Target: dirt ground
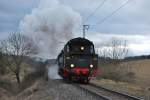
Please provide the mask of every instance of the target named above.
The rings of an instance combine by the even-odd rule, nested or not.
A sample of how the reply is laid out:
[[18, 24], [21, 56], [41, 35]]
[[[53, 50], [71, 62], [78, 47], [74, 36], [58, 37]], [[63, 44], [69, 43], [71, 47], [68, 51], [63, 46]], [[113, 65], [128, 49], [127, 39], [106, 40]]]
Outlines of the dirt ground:
[[[41, 80], [37, 80], [33, 85], [21, 92], [18, 95], [14, 96], [7, 96], [8, 94], [3, 95], [3, 98], [0, 98], [0, 100], [99, 100], [99, 98], [96, 98], [96, 97], [89, 94], [89, 93], [82, 90], [76, 87], [71, 84], [69, 84], [61, 80], [52, 80], [46, 81], [42, 79]], [[5, 92], [6, 91], [2, 92], [5, 93]]]
[[10, 100], [8, 99], [12, 97], [12, 96], [8, 91], [2, 88], [0, 88], [0, 100]]

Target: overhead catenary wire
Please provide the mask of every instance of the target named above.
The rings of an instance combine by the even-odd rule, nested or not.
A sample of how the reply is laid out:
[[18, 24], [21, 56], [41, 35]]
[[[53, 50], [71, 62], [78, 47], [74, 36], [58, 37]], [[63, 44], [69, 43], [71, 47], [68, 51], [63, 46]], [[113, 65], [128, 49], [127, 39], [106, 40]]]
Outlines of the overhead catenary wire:
[[118, 8], [108, 15], [98, 22], [96, 25], [101, 24], [106, 20], [112, 16], [116, 13], [122, 8], [128, 4], [131, 0], [128, 0], [124, 3]]
[[82, 25], [83, 25], [82, 29], [83, 27], [83, 38], [85, 38], [85, 36], [86, 30], [87, 32], [90, 27], [91, 26], [84, 23], [89, 20], [96, 12], [96, 11], [102, 7], [106, 1], [107, 0], [103, 0], [96, 8], [97, 9], [93, 9], [95, 10], [84, 20], [86, 21], [83, 21]]
[[95, 9], [83, 22], [83, 24], [89, 20], [97, 11], [98, 10], [102, 7], [107, 0], [103, 0]]
[[[133, 0], [127, 0], [125, 3], [122, 4], [120, 7], [115, 10], [111, 13], [98, 22], [95, 25], [90, 25], [90, 26], [97, 26], [98, 24], [102, 24], [106, 20], [114, 15], [114, 14], [117, 13], [120, 9], [122, 9], [124, 6], [126, 6], [129, 2]], [[94, 13], [96, 13], [97, 10], [99, 9], [99, 6], [97, 7], [98, 9], [96, 9], [94, 10], [93, 14], [91, 14], [87, 17], [86, 21], [88, 21], [88, 19], [93, 16]], [[104, 3], [102, 3], [102, 6], [106, 1], [105, 2], [103, 1]], [[85, 23], [85, 20], [84, 23]], [[84, 26], [84, 24], [83, 25]], [[89, 18], [88, 17], [89, 17]], [[83, 27], [84, 28], [84, 27]]]

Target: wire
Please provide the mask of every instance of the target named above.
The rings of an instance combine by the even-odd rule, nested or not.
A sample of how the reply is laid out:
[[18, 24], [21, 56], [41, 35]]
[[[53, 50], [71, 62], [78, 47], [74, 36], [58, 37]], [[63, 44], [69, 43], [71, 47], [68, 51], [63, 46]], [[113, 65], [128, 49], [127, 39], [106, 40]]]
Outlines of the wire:
[[105, 17], [100, 21], [95, 25], [101, 24], [110, 17], [114, 15], [116, 13], [122, 8], [130, 2], [132, 0], [128, 0], [118, 8], [112, 12], [112, 13]]
[[90, 18], [91, 17], [95, 14], [97, 10], [101, 8], [107, 0], [103, 0], [98, 6], [97, 8], [96, 6], [96, 9], [83, 21], [83, 24], [89, 20]]

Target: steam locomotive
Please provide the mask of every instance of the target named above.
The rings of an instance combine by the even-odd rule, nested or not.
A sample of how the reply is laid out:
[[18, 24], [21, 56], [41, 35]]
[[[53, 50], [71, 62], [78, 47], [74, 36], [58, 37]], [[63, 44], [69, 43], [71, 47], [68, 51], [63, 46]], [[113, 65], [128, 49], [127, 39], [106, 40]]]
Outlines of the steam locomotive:
[[64, 47], [60, 54], [59, 54], [57, 58], [57, 62], [59, 67], [58, 70], [58, 74], [65, 80], [69, 81], [69, 82], [73, 81], [77, 81], [81, 82], [88, 83], [89, 81], [92, 77], [96, 77], [97, 72], [98, 60], [98, 55], [95, 53], [94, 44], [90, 41], [88, 39], [82, 38], [78, 37], [80, 38], [76, 38], [72, 39], [69, 41], [67, 43]]

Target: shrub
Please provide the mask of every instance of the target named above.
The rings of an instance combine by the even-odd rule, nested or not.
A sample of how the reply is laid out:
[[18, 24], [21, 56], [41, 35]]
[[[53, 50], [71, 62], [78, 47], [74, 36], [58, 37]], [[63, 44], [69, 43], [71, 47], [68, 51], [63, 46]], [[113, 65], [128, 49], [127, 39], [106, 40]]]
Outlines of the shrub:
[[44, 72], [42, 71], [34, 71], [36, 72], [32, 72], [24, 76], [21, 86], [21, 90], [23, 90], [28, 87], [32, 85], [36, 80], [44, 76]]
[[5, 89], [10, 90], [11, 88], [11, 82], [8, 80], [0, 79], [0, 87]]

